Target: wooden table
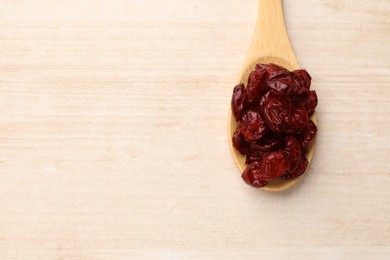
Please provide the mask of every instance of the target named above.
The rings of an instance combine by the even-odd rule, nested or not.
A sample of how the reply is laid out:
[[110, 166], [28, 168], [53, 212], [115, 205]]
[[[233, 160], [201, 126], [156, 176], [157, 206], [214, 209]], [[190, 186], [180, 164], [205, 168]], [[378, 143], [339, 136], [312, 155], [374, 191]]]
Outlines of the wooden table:
[[307, 175], [300, 184], [285, 192], [271, 193], [255, 190], [244, 184], [227, 148], [227, 118], [232, 88], [246, 54], [256, 19], [258, 1], [216, 0], [160, 0], [138, 1], [104, 0], [4, 1], [0, 2], [0, 149], [0, 259], [390, 259], [390, 1], [340, 0], [284, 0], [285, 17], [292, 44], [301, 65], [309, 70], [320, 99], [318, 110], [319, 130], [316, 154]]

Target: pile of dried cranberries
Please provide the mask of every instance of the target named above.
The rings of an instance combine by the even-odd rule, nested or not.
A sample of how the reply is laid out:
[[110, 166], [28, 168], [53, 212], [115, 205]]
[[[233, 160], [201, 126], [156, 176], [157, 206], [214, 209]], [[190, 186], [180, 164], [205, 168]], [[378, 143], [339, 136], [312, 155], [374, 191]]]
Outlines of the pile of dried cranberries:
[[308, 164], [305, 154], [307, 149], [317, 134], [317, 127], [309, 118], [314, 111], [318, 102], [316, 92], [310, 91], [311, 77], [306, 70], [296, 70], [291, 72], [283, 67], [273, 64], [257, 64], [255, 70], [250, 73], [247, 86], [240, 84], [234, 88], [231, 105], [234, 118], [239, 123], [233, 135], [233, 144], [236, 149], [246, 156], [246, 162], [247, 166], [243, 173], [242, 177], [247, 184], [257, 188], [265, 186], [269, 181], [277, 178], [288, 179], [297, 177], [304, 173]]

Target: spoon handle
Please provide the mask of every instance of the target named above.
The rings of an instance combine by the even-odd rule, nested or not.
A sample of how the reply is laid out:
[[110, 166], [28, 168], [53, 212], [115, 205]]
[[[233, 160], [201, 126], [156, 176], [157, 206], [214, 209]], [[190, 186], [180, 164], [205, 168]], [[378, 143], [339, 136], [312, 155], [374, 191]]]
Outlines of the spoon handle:
[[300, 68], [290, 43], [285, 25], [281, 0], [259, 0], [259, 8], [255, 31], [248, 55], [254, 61], [260, 57], [278, 57], [287, 61], [290, 65], [291, 69], [295, 69]]

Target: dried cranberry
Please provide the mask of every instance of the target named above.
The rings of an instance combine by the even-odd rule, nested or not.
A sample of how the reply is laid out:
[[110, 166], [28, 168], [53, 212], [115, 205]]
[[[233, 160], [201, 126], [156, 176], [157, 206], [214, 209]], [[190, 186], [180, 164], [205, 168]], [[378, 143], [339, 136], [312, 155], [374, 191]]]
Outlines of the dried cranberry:
[[307, 112], [309, 108], [310, 97], [310, 93], [308, 92], [306, 92], [300, 95], [292, 96], [291, 98], [293, 102], [295, 108], [296, 107], [303, 107], [305, 110]]
[[246, 154], [246, 159], [245, 163], [248, 164], [252, 163], [253, 162], [257, 162], [261, 161], [262, 157], [265, 152], [260, 150], [257, 150], [249, 149], [247, 155]]
[[310, 91], [309, 105], [308, 112], [310, 114], [314, 111], [318, 103], [318, 100], [317, 95], [315, 91]]
[[293, 172], [296, 170], [301, 159], [302, 149], [301, 145], [299, 141], [296, 137], [292, 136], [287, 136], [285, 139], [285, 151], [288, 155], [290, 160], [290, 166], [288, 170], [288, 172]]
[[268, 181], [283, 176], [289, 167], [289, 161], [288, 156], [285, 152], [281, 151], [277, 151], [275, 152], [268, 152], [263, 155], [260, 162], [254, 162], [249, 165], [243, 172], [242, 177], [246, 183], [252, 186], [257, 187], [261, 187], [265, 185], [264, 181]]
[[298, 166], [295, 171], [291, 172], [289, 172], [285, 173], [282, 177], [284, 179], [288, 179], [295, 178], [303, 174], [305, 171], [308, 165], [308, 161], [306, 157], [303, 155], [302, 155], [300, 160]]
[[291, 118], [290, 128], [288, 130], [289, 133], [299, 133], [303, 131], [307, 125], [309, 120], [309, 117], [307, 111], [306, 111], [304, 106], [301, 105], [301, 106], [296, 107], [293, 112]]
[[248, 85], [246, 89], [246, 94], [248, 103], [252, 105], [257, 104], [259, 99], [260, 99], [260, 96], [266, 92], [265, 86], [266, 76], [266, 72], [263, 70], [256, 70], [252, 72], [251, 72], [249, 76]]
[[294, 74], [300, 83], [302, 87], [303, 87], [308, 90], [310, 89], [311, 81], [312, 78], [311, 77], [307, 71], [303, 69], [299, 69], [301, 70], [297, 70], [293, 71]]
[[245, 96], [245, 88], [244, 84], [239, 84], [234, 88], [231, 102], [231, 106], [233, 115], [236, 121], [242, 120], [241, 119], [244, 108]]
[[268, 127], [274, 132], [280, 133], [285, 131], [289, 128], [291, 120], [291, 98], [283, 96], [279, 94], [271, 93], [273, 92], [268, 92], [263, 98], [261, 102], [262, 106], [262, 112], [263, 118]]
[[259, 112], [254, 110], [248, 110], [242, 117], [241, 125], [239, 126], [242, 126], [241, 133], [244, 139], [249, 142], [254, 143], [258, 141], [266, 132], [266, 126]]
[[233, 115], [239, 124], [233, 135], [233, 147], [246, 156], [247, 167], [243, 172], [242, 177], [246, 183], [257, 188], [262, 187], [271, 180], [277, 178], [291, 179], [303, 174], [308, 164], [305, 154], [305, 149], [309, 147], [316, 135], [317, 128], [313, 121], [309, 120], [309, 116], [316, 108], [318, 101], [316, 91], [310, 91], [311, 77], [306, 70], [296, 70], [292, 72], [276, 64], [257, 64], [255, 70], [249, 74], [247, 89], [242, 83], [234, 88], [232, 100], [232, 109]]
[[260, 167], [260, 162], [253, 162], [255, 163], [251, 163], [244, 171], [242, 175], [242, 178], [247, 184], [256, 188], [260, 188], [266, 185], [268, 182], [264, 180], [262, 180], [260, 174], [259, 174], [261, 170]]
[[271, 74], [269, 78], [266, 83], [269, 88], [274, 90], [284, 95], [294, 96], [295, 95], [300, 95], [305, 93], [309, 91], [301, 85], [297, 78], [294, 74], [287, 70], [281, 70]]
[[287, 154], [283, 151], [278, 151], [274, 152], [268, 152], [263, 155], [261, 162], [262, 166], [262, 170], [261, 174], [262, 178], [270, 180], [273, 179], [280, 177], [284, 174], [289, 167], [289, 159]]
[[237, 127], [233, 135], [232, 140], [233, 145], [240, 153], [245, 154], [247, 153], [249, 145], [244, 139], [241, 132], [242, 131], [242, 127], [241, 125]]
[[302, 136], [302, 145], [304, 148], [308, 148], [316, 136], [317, 132], [317, 128], [315, 124], [312, 120], [310, 120], [306, 127]]

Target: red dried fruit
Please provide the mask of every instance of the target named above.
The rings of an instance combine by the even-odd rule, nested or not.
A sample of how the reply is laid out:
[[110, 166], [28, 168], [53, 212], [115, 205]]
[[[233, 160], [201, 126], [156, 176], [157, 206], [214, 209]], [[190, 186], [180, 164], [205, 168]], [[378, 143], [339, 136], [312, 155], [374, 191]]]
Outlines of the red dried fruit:
[[248, 103], [252, 105], [258, 104], [258, 100], [260, 99], [260, 96], [266, 92], [265, 86], [266, 78], [266, 71], [262, 70], [255, 70], [250, 73], [248, 81], [248, 85], [246, 89], [246, 94]]
[[283, 96], [279, 94], [268, 92], [263, 98], [261, 102], [262, 112], [263, 118], [268, 127], [274, 132], [280, 133], [288, 130], [290, 126], [291, 118], [291, 98]]
[[263, 155], [261, 161], [252, 163], [243, 171], [242, 177], [246, 183], [254, 187], [261, 187], [265, 185], [267, 181], [283, 176], [286, 171], [289, 167], [289, 160], [288, 156], [285, 152], [281, 151], [277, 151], [275, 152], [268, 152]]
[[248, 164], [252, 163], [253, 162], [257, 162], [261, 161], [262, 157], [265, 152], [266, 151], [256, 150], [252, 150], [250, 148], [246, 156], [246, 160], [245, 163]]
[[231, 106], [233, 115], [236, 121], [242, 120], [241, 119], [244, 108], [245, 96], [245, 88], [244, 84], [239, 84], [234, 88], [231, 102]]
[[242, 126], [238, 126], [233, 135], [232, 140], [233, 146], [242, 154], [246, 154], [248, 150], [249, 145], [244, 139], [241, 134]]
[[311, 143], [314, 139], [316, 136], [317, 132], [317, 128], [315, 124], [312, 120], [310, 120], [306, 127], [302, 136], [302, 147], [307, 148], [309, 147]]
[[309, 103], [308, 112], [310, 114], [314, 111], [318, 103], [318, 100], [317, 95], [315, 91], [310, 91]]
[[299, 95], [301, 95], [308, 92], [308, 89], [304, 88], [300, 83], [296, 76], [291, 72], [287, 70], [281, 70], [271, 74], [269, 78], [266, 83], [269, 88], [274, 90], [275, 91], [284, 95], [294, 96]]
[[260, 162], [253, 162], [255, 163], [251, 163], [244, 171], [242, 175], [242, 179], [249, 185], [256, 188], [260, 188], [264, 186], [269, 182], [266, 181], [261, 179], [259, 173], [261, 171], [260, 166]]
[[297, 70], [293, 71], [293, 73], [296, 77], [300, 83], [301, 86], [308, 90], [310, 89], [311, 81], [312, 78], [311, 77], [307, 71], [303, 69], [299, 69], [301, 70]]
[[306, 92], [300, 95], [293, 96], [291, 97], [294, 107], [303, 107], [305, 109], [306, 113], [309, 108], [310, 97], [310, 93], [308, 92]]
[[295, 178], [303, 174], [305, 171], [308, 165], [308, 161], [306, 157], [303, 155], [302, 155], [300, 160], [298, 166], [294, 172], [289, 172], [285, 173], [282, 177], [284, 179], [288, 179]]
[[289, 159], [287, 154], [283, 151], [278, 151], [274, 152], [268, 152], [263, 155], [261, 162], [262, 167], [262, 171], [260, 174], [263, 178], [269, 180], [277, 178], [282, 176], [286, 171], [289, 167]]
[[288, 130], [289, 133], [300, 133], [304, 130], [308, 123], [309, 119], [308, 113], [304, 106], [300, 106], [296, 108], [295, 108], [292, 114], [291, 119], [290, 127]]
[[290, 166], [288, 170], [288, 172], [294, 172], [297, 168], [301, 159], [302, 149], [301, 145], [299, 141], [296, 137], [292, 136], [287, 136], [285, 139], [285, 152], [288, 154], [290, 162]]
[[259, 112], [254, 110], [248, 110], [242, 117], [241, 125], [239, 126], [242, 126], [241, 133], [244, 139], [248, 142], [255, 143], [262, 137], [263, 137], [267, 130], [264, 122]]
[[243, 84], [237, 85], [234, 89], [231, 103], [233, 115], [239, 125], [233, 135], [233, 147], [246, 156], [247, 167], [242, 174], [244, 181], [250, 185], [257, 188], [265, 186], [271, 180], [276, 178], [291, 179], [303, 174], [308, 164], [305, 154], [305, 149], [309, 147], [316, 135], [317, 128], [313, 121], [309, 120], [309, 116], [316, 108], [318, 101], [316, 91], [310, 91], [311, 77], [306, 70], [296, 70], [292, 72], [276, 64], [257, 64], [255, 70], [249, 74], [247, 89]]

